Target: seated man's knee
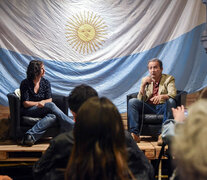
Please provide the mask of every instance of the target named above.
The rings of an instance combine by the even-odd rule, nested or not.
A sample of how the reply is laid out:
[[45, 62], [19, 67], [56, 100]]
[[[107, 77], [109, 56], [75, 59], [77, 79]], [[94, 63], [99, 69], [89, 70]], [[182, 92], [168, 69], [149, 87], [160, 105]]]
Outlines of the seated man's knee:
[[142, 101], [140, 101], [140, 100], [136, 98], [131, 98], [133, 99], [130, 99], [128, 103], [128, 107], [133, 108], [139, 109], [137, 108], [142, 107]]
[[129, 99], [128, 106], [130, 107], [134, 107], [136, 105], [137, 101], [137, 99], [135, 98], [131, 98], [133, 99]]
[[135, 104], [133, 103], [138, 99], [134, 98], [129, 99], [129, 103], [128, 101], [129, 105]]

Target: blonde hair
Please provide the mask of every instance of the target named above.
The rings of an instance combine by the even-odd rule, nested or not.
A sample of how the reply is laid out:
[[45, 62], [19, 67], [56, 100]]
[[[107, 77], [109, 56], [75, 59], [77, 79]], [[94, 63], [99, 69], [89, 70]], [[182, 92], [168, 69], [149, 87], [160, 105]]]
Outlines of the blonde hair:
[[178, 168], [179, 174], [183, 179], [196, 179], [203, 180], [207, 178], [207, 155], [206, 157], [207, 144], [207, 100], [201, 99], [193, 104], [189, 109], [189, 113], [187, 118], [183, 126], [179, 126], [176, 130], [177, 130], [176, 135], [172, 144], [172, 150], [175, 157], [175, 161]]

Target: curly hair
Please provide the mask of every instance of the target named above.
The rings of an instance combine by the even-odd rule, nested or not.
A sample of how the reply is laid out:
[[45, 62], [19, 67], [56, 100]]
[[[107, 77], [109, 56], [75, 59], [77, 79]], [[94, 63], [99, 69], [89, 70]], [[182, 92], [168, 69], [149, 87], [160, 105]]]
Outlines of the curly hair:
[[38, 76], [40, 75], [41, 71], [41, 67], [43, 64], [43, 62], [38, 60], [34, 60], [30, 61], [30, 62], [27, 68], [27, 79], [29, 80], [33, 80]]
[[131, 172], [128, 167], [127, 160], [127, 153], [126, 148], [124, 130], [122, 121], [121, 116], [114, 104], [109, 100], [105, 98], [92, 97], [83, 104], [78, 111], [76, 122], [74, 129], [74, 135], [75, 143], [72, 150], [72, 153], [69, 160], [65, 176], [65, 179], [76, 180], [76, 179], [83, 180], [87, 179], [112, 180], [116, 179], [119, 180], [124, 180], [133, 179], [133, 176]]
[[175, 157], [175, 162], [178, 168], [179, 174], [183, 179], [193, 180], [196, 179], [202, 180], [206, 179], [207, 175], [207, 155], [206, 157], [207, 141], [206, 139], [207, 135], [207, 109], [206, 111], [207, 104], [207, 100], [201, 99], [193, 104], [189, 109], [189, 113], [187, 118], [185, 122], [182, 126], [178, 126], [176, 129], [176, 135], [172, 144], [172, 150]]

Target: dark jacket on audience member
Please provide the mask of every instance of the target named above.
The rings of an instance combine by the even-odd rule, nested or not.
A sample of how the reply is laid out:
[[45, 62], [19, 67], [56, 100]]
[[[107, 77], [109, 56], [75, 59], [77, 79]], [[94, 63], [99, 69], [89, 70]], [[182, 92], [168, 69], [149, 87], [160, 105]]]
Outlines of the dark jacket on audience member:
[[[33, 167], [33, 171], [34, 179], [40, 180], [43, 179], [64, 179], [64, 171], [59, 170], [62, 168], [66, 168], [68, 161], [70, 153], [71, 154], [73, 143], [74, 145], [74, 140], [73, 131], [63, 133], [51, 140], [50, 145], [46, 151], [39, 160], [35, 163]], [[154, 172], [151, 164], [146, 157], [142, 151], [140, 150], [128, 131], [125, 131], [126, 143], [127, 147], [128, 159], [128, 165], [130, 169], [134, 175], [136, 179], [141, 180], [153, 180], [154, 178]]]

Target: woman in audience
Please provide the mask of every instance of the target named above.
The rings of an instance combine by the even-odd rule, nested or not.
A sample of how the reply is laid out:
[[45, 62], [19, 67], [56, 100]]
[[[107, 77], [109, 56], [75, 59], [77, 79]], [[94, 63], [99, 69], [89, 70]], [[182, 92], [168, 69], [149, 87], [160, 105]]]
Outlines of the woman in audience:
[[69, 180], [83, 180], [87, 179], [94, 180], [121, 180], [134, 179], [133, 175], [129, 169], [127, 163], [127, 156], [124, 131], [121, 117], [117, 109], [113, 103], [106, 98], [93, 97], [86, 101], [81, 107], [78, 112], [76, 122], [74, 129], [74, 135], [75, 141], [65, 174], [65, 179]]
[[182, 126], [177, 126], [175, 129], [175, 135], [172, 141], [172, 152], [175, 157], [175, 161], [177, 168], [177, 173], [180, 178], [184, 180], [186, 179], [191, 180], [197, 179], [200, 180], [207, 180], [207, 157], [206, 155], [207, 143], [206, 139], [207, 135], [207, 109], [206, 111], [207, 104], [207, 100], [201, 99], [195, 103], [189, 108], [188, 115], [185, 121]]
[[74, 124], [73, 120], [72, 120], [59, 109], [52, 101], [51, 86], [48, 80], [44, 78], [45, 70], [43, 62], [38, 60], [32, 60], [29, 64], [27, 70], [27, 78], [22, 81], [20, 86], [21, 98], [21, 115], [24, 116], [34, 117], [41, 118], [32, 128], [27, 131], [22, 140], [22, 145], [31, 146], [45, 133], [48, 128], [54, 124], [57, 119], [60, 124], [63, 131], [68, 131], [72, 129]]

